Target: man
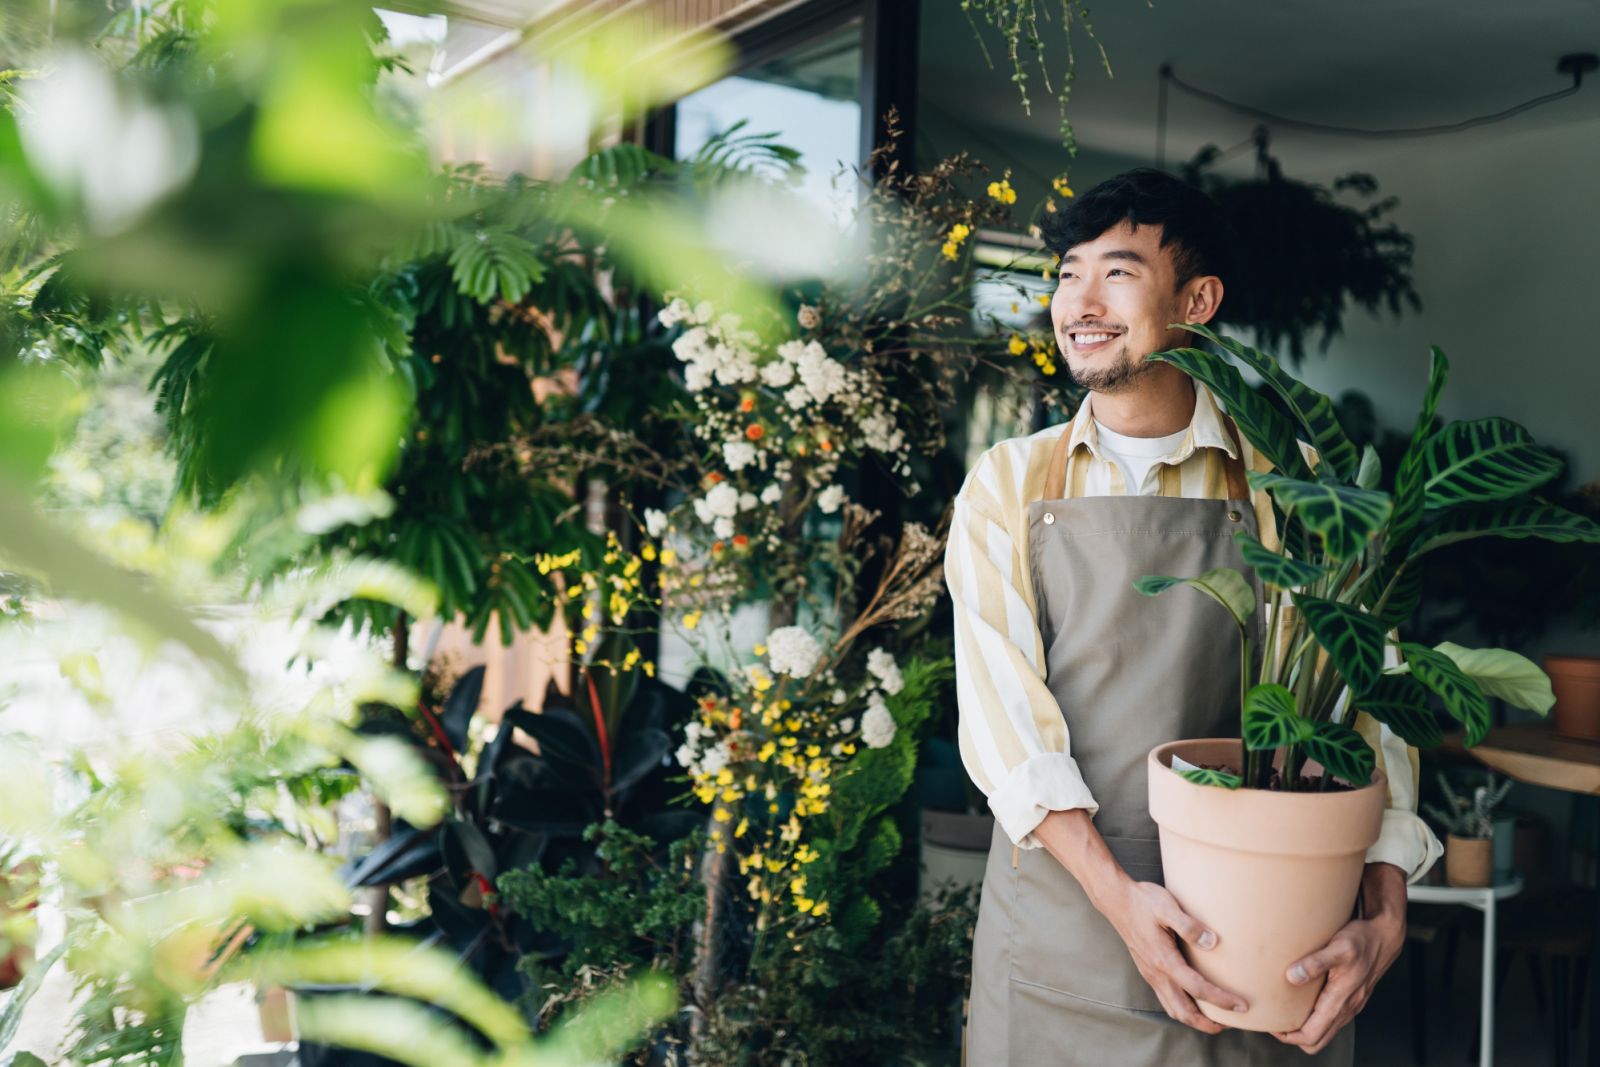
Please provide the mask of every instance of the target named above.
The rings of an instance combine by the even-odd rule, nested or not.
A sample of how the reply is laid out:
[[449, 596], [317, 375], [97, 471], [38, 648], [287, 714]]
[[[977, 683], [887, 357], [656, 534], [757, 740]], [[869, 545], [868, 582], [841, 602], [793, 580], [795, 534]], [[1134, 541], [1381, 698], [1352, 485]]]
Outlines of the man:
[[1213, 985], [1185, 962], [1175, 939], [1203, 952], [1218, 941], [1162, 888], [1157, 833], [1146, 809], [1145, 753], [1167, 739], [1236, 734], [1238, 633], [1224, 621], [1136, 595], [1131, 583], [1143, 574], [1197, 574], [1218, 565], [1245, 569], [1231, 534], [1245, 528], [1273, 546], [1277, 537], [1269, 498], [1248, 489], [1245, 471], [1272, 469], [1220, 411], [1210, 393], [1171, 365], [1144, 360], [1152, 352], [1193, 344], [1193, 336], [1168, 324], [1211, 321], [1222, 300], [1229, 229], [1205, 194], [1162, 172], [1142, 168], [1104, 182], [1045, 220], [1044, 240], [1061, 259], [1050, 319], [1069, 372], [1090, 394], [1070, 423], [996, 445], [980, 459], [957, 497], [945, 571], [954, 602], [960, 745], [966, 769], [988, 796], [997, 824], [979, 909], [966, 1057], [969, 1065], [1237, 1065], [1353, 1061], [1350, 1023], [1404, 945], [1405, 882], [1420, 876], [1441, 852], [1437, 841], [1415, 814], [1415, 753], [1372, 719], [1359, 721], [1392, 783], [1382, 836], [1367, 856], [1360, 913], [1326, 947], [1289, 967], [1289, 982], [1328, 979], [1307, 1022], [1296, 1032], [1273, 1035], [1227, 1029], [1205, 1018], [1196, 1000], [1242, 1011], [1242, 997]]

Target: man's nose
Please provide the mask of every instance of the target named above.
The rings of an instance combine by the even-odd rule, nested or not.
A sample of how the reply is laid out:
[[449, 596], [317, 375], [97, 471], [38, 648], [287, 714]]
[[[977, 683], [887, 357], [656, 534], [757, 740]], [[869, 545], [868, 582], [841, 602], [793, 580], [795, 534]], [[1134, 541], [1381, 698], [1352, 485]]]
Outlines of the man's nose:
[[1070, 323], [1105, 318], [1106, 308], [1099, 285], [1091, 281], [1086, 281], [1077, 289], [1068, 294], [1062, 305], [1063, 321]]

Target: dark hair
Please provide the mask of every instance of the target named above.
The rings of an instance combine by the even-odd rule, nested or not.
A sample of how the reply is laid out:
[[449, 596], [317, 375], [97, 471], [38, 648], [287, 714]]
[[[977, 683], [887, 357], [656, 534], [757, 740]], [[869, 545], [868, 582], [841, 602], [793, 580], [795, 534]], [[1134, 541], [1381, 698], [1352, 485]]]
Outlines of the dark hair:
[[1200, 189], [1172, 175], [1153, 168], [1137, 168], [1101, 182], [1052, 213], [1045, 214], [1040, 224], [1041, 238], [1052, 253], [1062, 257], [1070, 248], [1094, 240], [1124, 221], [1161, 227], [1160, 248], [1171, 247], [1178, 288], [1197, 276], [1216, 275], [1227, 280], [1230, 266], [1231, 229], [1216, 203]]

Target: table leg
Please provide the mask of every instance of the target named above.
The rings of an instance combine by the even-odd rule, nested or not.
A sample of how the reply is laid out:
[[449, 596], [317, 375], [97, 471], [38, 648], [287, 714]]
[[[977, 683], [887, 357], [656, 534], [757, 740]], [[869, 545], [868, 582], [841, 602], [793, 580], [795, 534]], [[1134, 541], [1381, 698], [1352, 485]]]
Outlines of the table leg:
[[1494, 990], [1496, 951], [1496, 901], [1492, 892], [1486, 895], [1484, 915], [1480, 1031], [1479, 1067], [1492, 1067], [1494, 1060], [1493, 1039], [1494, 1031], [1493, 1020], [1495, 1003]]

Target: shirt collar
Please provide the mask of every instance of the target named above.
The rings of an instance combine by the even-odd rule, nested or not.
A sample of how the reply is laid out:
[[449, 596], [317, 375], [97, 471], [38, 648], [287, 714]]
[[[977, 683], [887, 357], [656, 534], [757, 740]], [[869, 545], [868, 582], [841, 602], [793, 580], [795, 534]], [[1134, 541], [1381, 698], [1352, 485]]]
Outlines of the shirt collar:
[[[1231, 458], [1238, 459], [1237, 450], [1224, 425], [1225, 418], [1210, 390], [1202, 384], [1191, 379], [1196, 395], [1195, 410], [1185, 436], [1174, 454], [1164, 462], [1179, 463], [1188, 458], [1198, 447], [1209, 447], [1220, 449]], [[1085, 396], [1070, 425], [1068, 443], [1069, 454], [1075, 452], [1081, 447], [1087, 448], [1097, 459], [1103, 458], [1100, 452], [1096, 425], [1092, 413], [1092, 393]]]

